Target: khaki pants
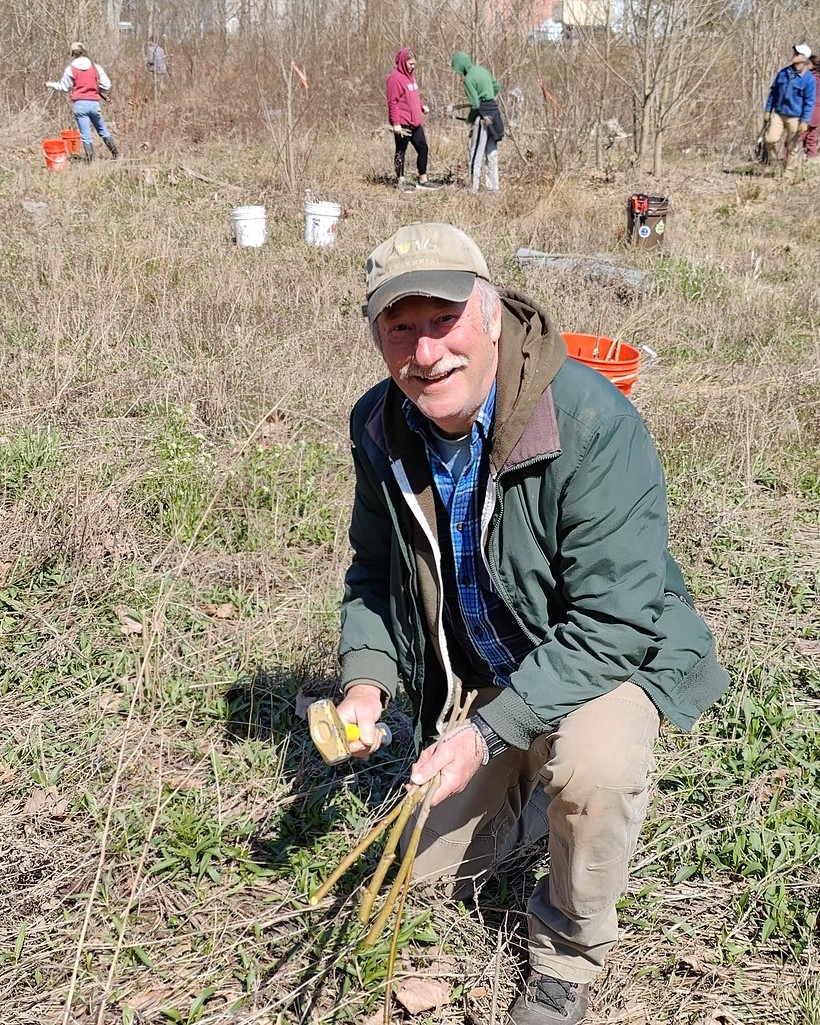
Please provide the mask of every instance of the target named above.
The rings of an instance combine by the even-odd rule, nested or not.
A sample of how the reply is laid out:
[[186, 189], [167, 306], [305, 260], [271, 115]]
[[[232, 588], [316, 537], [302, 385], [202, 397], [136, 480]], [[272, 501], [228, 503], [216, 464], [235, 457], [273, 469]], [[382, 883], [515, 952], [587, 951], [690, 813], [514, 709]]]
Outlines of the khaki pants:
[[794, 148], [798, 132], [799, 117], [784, 117], [773, 111], [765, 135], [765, 141], [768, 153], [769, 165], [773, 167], [777, 160], [781, 141], [785, 137], [785, 144], [784, 165], [788, 158], [788, 155]]
[[[548, 835], [549, 875], [540, 879], [528, 903], [530, 963], [535, 970], [574, 982], [589, 982], [600, 969], [618, 934], [615, 904], [627, 886], [628, 868], [647, 809], [649, 776], [654, 768], [653, 747], [659, 731], [659, 714], [646, 693], [628, 682], [568, 714], [553, 732], [539, 737], [527, 751], [511, 748], [479, 770], [465, 790], [432, 809], [424, 828], [414, 868], [416, 880], [443, 880], [449, 895], [465, 898], [489, 873], [503, 874], [511, 860]], [[499, 692], [486, 687], [473, 707], [480, 707]]]

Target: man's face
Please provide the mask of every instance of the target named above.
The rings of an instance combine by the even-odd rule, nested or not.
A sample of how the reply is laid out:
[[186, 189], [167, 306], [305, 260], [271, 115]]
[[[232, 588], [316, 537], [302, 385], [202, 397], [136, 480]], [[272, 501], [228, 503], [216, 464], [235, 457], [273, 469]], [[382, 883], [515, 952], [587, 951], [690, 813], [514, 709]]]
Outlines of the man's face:
[[489, 393], [497, 370], [501, 317], [500, 302], [496, 306], [489, 332], [483, 327], [481, 295], [475, 286], [469, 300], [460, 303], [432, 297], [410, 296], [385, 309], [377, 320], [382, 353], [391, 377], [404, 394], [444, 433], [452, 437], [461, 437], [468, 433], [481, 406]]
[[808, 66], [808, 59], [802, 55], [798, 54], [795, 54], [792, 60], [792, 65], [797, 72], [801, 72]]

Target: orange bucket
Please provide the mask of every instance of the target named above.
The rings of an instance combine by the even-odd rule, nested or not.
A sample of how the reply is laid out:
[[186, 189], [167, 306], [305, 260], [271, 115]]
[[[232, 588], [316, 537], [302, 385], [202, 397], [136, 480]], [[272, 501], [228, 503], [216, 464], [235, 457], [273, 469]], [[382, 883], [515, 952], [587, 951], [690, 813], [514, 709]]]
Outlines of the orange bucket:
[[63, 171], [67, 169], [68, 163], [68, 154], [66, 142], [62, 139], [48, 139], [43, 142], [42, 146], [46, 161], [46, 165], [49, 170], [58, 171]]
[[80, 132], [77, 130], [65, 130], [60, 132], [61, 139], [65, 142], [67, 151], [69, 155], [77, 155], [83, 152]]
[[616, 343], [611, 338], [589, 334], [567, 333], [562, 335], [570, 357], [596, 370], [605, 376], [625, 395], [629, 395], [634, 384], [638, 377], [642, 354], [640, 350], [624, 342]]

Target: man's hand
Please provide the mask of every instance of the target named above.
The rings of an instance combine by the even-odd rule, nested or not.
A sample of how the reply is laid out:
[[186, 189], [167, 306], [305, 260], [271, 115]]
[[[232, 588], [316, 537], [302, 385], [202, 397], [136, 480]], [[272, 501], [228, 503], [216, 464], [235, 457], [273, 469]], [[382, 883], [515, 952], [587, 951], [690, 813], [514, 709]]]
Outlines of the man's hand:
[[411, 783], [421, 786], [440, 772], [441, 782], [432, 800], [432, 806], [436, 806], [452, 795], [462, 792], [483, 763], [485, 752], [483, 742], [472, 725], [467, 724], [442, 737], [430, 747], [424, 750], [411, 770]]
[[375, 725], [380, 718], [383, 710], [382, 692], [375, 684], [364, 683], [353, 685], [347, 689], [344, 699], [338, 706], [337, 710], [343, 723], [353, 723], [358, 726], [360, 734], [359, 740], [350, 742], [350, 752], [353, 757], [364, 758], [375, 752], [381, 745], [383, 738], [382, 732], [375, 729]]
[[400, 137], [408, 137], [411, 133], [401, 125], [399, 124], [397, 125], [392, 125], [392, 129], [394, 133]]
[[765, 111], [763, 117], [763, 123], [766, 124], [770, 123], [771, 119], [771, 112], [769, 111]]
[[807, 133], [809, 126], [807, 122], [801, 121], [798, 126], [798, 135], [802, 135]]
[[430, 110], [429, 106], [426, 104], [422, 104], [421, 108], [423, 113], [427, 114]]

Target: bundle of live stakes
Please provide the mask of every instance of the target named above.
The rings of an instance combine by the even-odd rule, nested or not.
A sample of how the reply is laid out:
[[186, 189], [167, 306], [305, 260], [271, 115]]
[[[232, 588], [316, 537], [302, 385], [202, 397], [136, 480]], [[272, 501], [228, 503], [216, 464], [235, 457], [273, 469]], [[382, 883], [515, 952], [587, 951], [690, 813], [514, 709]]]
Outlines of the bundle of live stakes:
[[[397, 911], [388, 961], [388, 980], [392, 977], [404, 904], [409, 891], [413, 866], [421, 835], [432, 801], [440, 782], [440, 773], [424, 784], [409, 786], [404, 797], [342, 860], [325, 882], [310, 898], [310, 905], [315, 906], [325, 897], [344, 874], [383, 833], [392, 825], [382, 856], [368, 885], [364, 888], [359, 909], [359, 920], [364, 925], [370, 924], [374, 904], [379, 891], [391, 866], [395, 860], [400, 839], [414, 811], [419, 809], [404, 856], [382, 907], [361, 945], [362, 949], [371, 948], [381, 933], [392, 911]], [[446, 729], [439, 742], [466, 724], [476, 692], [471, 690], [461, 702], [460, 688], [456, 687], [454, 705]]]

